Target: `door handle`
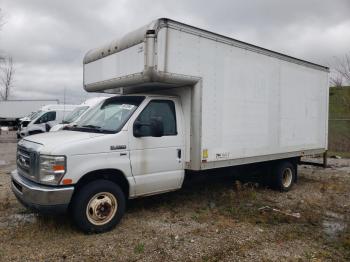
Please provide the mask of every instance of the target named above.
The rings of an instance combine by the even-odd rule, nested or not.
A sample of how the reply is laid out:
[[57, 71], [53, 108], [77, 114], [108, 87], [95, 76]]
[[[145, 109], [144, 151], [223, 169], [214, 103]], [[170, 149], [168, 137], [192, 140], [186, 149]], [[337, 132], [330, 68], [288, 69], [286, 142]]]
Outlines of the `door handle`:
[[180, 161], [181, 160], [181, 156], [182, 154], [181, 149], [177, 149], [177, 157]]

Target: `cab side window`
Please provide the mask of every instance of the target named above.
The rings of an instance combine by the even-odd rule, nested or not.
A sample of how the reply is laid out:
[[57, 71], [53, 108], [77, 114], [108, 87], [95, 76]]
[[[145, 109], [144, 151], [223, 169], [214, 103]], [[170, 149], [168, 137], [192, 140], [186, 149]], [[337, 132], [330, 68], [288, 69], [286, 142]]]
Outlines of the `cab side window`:
[[50, 121], [54, 121], [56, 118], [56, 113], [55, 111], [51, 111], [49, 112], [48, 112], [42, 115], [35, 123], [35, 124], [46, 123]]
[[47, 122], [56, 120], [56, 112], [54, 111], [50, 112], [48, 112], [48, 118]]
[[[163, 124], [164, 132], [164, 136], [170, 136], [177, 135], [177, 125], [176, 120], [175, 105], [173, 101], [167, 100], [152, 100], [139, 115], [136, 121], [139, 121], [143, 123], [150, 123], [152, 119], [156, 118], [160, 120]], [[140, 135], [144, 137], [147, 136], [151, 136], [151, 130], [150, 126], [145, 125], [140, 128]]]

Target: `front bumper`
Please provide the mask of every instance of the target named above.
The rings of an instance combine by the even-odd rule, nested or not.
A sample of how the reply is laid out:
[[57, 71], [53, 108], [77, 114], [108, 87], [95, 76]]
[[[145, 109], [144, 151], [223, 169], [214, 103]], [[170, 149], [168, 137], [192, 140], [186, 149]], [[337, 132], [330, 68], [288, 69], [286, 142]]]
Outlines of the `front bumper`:
[[67, 187], [54, 187], [41, 185], [33, 182], [23, 177], [18, 174], [17, 169], [11, 173], [11, 186], [12, 190], [19, 201], [26, 207], [38, 212], [43, 213], [61, 213], [66, 211], [68, 207], [74, 191], [74, 187], [71, 186]]

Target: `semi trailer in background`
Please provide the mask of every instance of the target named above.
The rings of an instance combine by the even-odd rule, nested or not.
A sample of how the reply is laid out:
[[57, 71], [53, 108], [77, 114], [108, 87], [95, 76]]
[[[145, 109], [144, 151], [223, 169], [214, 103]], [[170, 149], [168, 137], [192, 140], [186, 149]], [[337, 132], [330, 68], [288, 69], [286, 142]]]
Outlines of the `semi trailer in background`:
[[[17, 126], [19, 123], [21, 118], [24, 118], [31, 115], [43, 106], [50, 104], [57, 104], [60, 102], [57, 100], [8, 100], [4, 101], [0, 101], [0, 125], [7, 126]], [[27, 119], [22, 119], [25, 120]]]
[[168, 19], [159, 19], [104, 46], [89, 51], [84, 57], [84, 86], [86, 91], [112, 93], [117, 95], [107, 99], [84, 116], [76, 125], [68, 130], [31, 136], [21, 140], [18, 145], [18, 168], [12, 175], [12, 189], [19, 200], [27, 206], [39, 211], [70, 211], [74, 221], [84, 232], [103, 232], [116, 226], [125, 212], [126, 199], [168, 192], [181, 188], [186, 174], [219, 168], [246, 167], [258, 168], [272, 187], [282, 191], [289, 191], [297, 178], [297, 166], [301, 156], [322, 153], [327, 149], [328, 98], [328, 82], [329, 68], [292, 57]]

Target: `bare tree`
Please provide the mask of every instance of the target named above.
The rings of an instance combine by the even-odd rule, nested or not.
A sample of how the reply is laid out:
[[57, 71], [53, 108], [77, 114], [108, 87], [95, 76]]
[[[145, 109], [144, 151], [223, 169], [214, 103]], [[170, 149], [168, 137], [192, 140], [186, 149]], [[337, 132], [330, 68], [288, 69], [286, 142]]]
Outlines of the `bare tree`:
[[2, 27], [5, 23], [3, 12], [1, 8], [0, 9], [0, 31]]
[[336, 87], [342, 87], [343, 85], [343, 79], [342, 75], [341, 75], [337, 72], [332, 72], [331, 76], [330, 77], [330, 82], [331, 86]]
[[344, 79], [346, 83], [349, 84], [350, 84], [350, 54], [346, 54], [341, 58], [335, 58], [336, 65], [335, 65], [334, 69], [335, 71], [338, 75], [338, 81], [340, 76], [341, 77], [343, 82]]
[[[13, 85], [15, 70], [13, 64], [13, 60], [11, 56], [7, 57], [3, 56], [0, 52], [0, 98], [3, 100], [8, 100], [8, 99], [10, 95], [11, 89]], [[0, 31], [5, 23], [5, 21], [3, 11], [0, 7]]]
[[[0, 30], [1, 30], [5, 22], [4, 21], [4, 17], [2, 9], [0, 7]], [[1, 53], [0, 51], [0, 63], [3, 62], [4, 58]]]
[[7, 57], [9, 58], [5, 58], [5, 62], [3, 64], [1, 68], [1, 72], [0, 81], [1, 87], [0, 92], [0, 96], [2, 100], [8, 100], [8, 99], [10, 95], [11, 89], [13, 86], [13, 85], [15, 70], [13, 65], [13, 61], [12, 57]]

